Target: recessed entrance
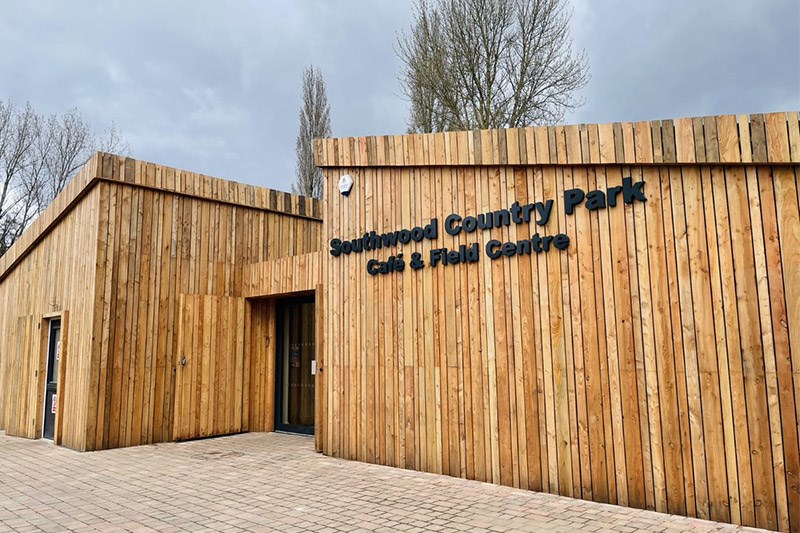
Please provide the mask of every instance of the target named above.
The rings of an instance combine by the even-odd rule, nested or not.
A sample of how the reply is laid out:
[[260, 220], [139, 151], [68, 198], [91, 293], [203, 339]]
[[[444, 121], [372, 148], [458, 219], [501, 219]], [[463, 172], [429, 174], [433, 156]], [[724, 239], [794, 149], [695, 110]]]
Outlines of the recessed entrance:
[[42, 435], [43, 438], [52, 440], [54, 436], [55, 421], [57, 408], [58, 394], [58, 381], [59, 367], [61, 352], [61, 318], [56, 318], [49, 321], [49, 326], [47, 356], [47, 363], [44, 402], [44, 411]]
[[314, 318], [315, 306], [313, 296], [280, 301], [277, 305], [277, 321], [276, 326], [278, 341], [276, 347], [276, 402], [275, 425], [277, 430], [308, 434], [314, 434], [315, 408], [315, 380], [316, 376], [315, 323]]

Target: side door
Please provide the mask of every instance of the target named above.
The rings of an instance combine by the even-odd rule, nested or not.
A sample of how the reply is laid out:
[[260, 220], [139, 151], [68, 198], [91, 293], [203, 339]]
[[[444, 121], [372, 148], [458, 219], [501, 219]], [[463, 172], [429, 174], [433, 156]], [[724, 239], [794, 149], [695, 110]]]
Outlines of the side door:
[[179, 351], [176, 358], [176, 379], [174, 406], [173, 439], [182, 440], [238, 433], [242, 431], [245, 358], [245, 303], [243, 298], [202, 295], [180, 295]]
[[61, 319], [50, 319], [49, 324], [45, 386], [42, 438], [53, 440], [56, 421], [59, 367], [61, 362]]

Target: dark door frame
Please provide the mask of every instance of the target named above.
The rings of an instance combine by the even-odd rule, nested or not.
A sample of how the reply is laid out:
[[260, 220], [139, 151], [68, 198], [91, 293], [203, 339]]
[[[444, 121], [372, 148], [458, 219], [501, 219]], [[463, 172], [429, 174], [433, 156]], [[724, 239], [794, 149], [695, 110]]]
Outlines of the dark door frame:
[[[43, 404], [42, 409], [41, 438], [55, 442], [57, 437], [58, 409], [60, 402], [58, 395], [60, 372], [61, 366], [63, 362], [61, 357], [62, 353], [59, 353], [59, 363], [57, 372], [55, 376], [51, 376], [54, 371], [51, 364], [51, 355], [55, 356], [54, 353], [56, 349], [63, 352], [63, 329], [64, 321], [62, 315], [57, 315], [46, 318], [47, 330], [45, 358], [44, 393], [42, 397]], [[52, 436], [45, 436], [48, 417], [48, 408], [52, 409], [52, 404], [48, 405], [48, 400], [52, 401], [50, 396], [49, 385], [53, 377], [55, 378], [55, 390], [53, 394], [56, 395], [56, 413], [51, 413], [52, 421]], [[58, 329], [58, 341], [62, 345], [54, 344], [55, 339], [53, 333], [54, 329]]]
[[[314, 293], [300, 296], [280, 298], [276, 302], [276, 350], [274, 355], [275, 359], [275, 399], [274, 426], [276, 431], [313, 435], [315, 431], [315, 425], [307, 426], [292, 425], [282, 423], [283, 385], [284, 356], [284, 345], [285, 341], [284, 334], [286, 316], [285, 311], [286, 306], [291, 304], [314, 303], [316, 308]], [[318, 342], [315, 335], [315, 346]], [[313, 318], [316, 322], [316, 312]], [[315, 418], [319, 415], [315, 411]], [[316, 374], [315, 376], [315, 388], [316, 386]], [[316, 328], [316, 323], [312, 326]]]

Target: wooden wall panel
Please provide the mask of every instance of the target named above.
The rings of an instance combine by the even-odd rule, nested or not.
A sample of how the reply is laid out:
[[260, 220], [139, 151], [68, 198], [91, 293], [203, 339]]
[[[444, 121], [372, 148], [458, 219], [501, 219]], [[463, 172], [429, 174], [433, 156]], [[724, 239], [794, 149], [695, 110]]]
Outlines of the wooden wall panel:
[[249, 379], [248, 386], [250, 392], [245, 412], [247, 419], [246, 427], [251, 431], [274, 431], [275, 393], [275, 358], [277, 342], [275, 299], [254, 299], [248, 301], [248, 321], [250, 328], [247, 338], [248, 344], [246, 364]]
[[[59, 394], [62, 433], [55, 440], [81, 451], [172, 440], [175, 399], [175, 376], [181, 318], [179, 301], [181, 294], [243, 300], [251, 281], [248, 265], [319, 251], [321, 204], [317, 200], [223, 180], [140, 161], [99, 153], [91, 159], [62, 193], [0, 261], [0, 302], [12, 312], [0, 315], [0, 427], [12, 435], [34, 437], [37, 433], [43, 355], [40, 331], [44, 314], [67, 310], [71, 316], [65, 339], [70, 351], [62, 384], [67, 394]], [[244, 410], [242, 425], [245, 429], [250, 407], [215, 404], [214, 420], [227, 419], [229, 408]], [[292, 278], [313, 290], [318, 282], [312, 267], [308, 274]], [[206, 328], [200, 343], [217, 343], [223, 338]], [[238, 331], [239, 325], [224, 321], [216, 326]], [[256, 346], [259, 357], [275, 356]], [[310, 267], [318, 260], [309, 254]]]
[[[139, 161], [97, 151], [86, 163], [60, 194], [30, 226], [6, 254], [0, 257], [0, 281], [4, 278], [63, 218], [99, 181], [121, 181], [144, 188], [175, 193], [179, 195], [209, 200], [224, 204], [246, 207], [293, 216], [319, 220], [322, 212], [321, 203], [315, 199], [241, 183]], [[127, 165], [162, 169], [147, 173], [119, 172]]]
[[199, 295], [181, 295], [174, 402], [173, 431], [172, 437], [176, 440], [238, 433], [247, 428], [243, 423], [243, 399], [250, 391], [244, 388], [245, 365], [245, 302], [243, 298]]
[[[220, 200], [218, 191], [226, 190], [227, 182], [131, 159], [112, 158], [105, 171], [109, 179], [100, 182], [101, 224], [107, 229], [98, 240], [98, 255], [103, 275], [97, 275], [96, 313], [103, 316], [95, 322], [94, 335], [99, 347], [93, 354], [87, 449], [103, 449], [170, 440], [174, 434], [184, 438], [206, 434], [200, 426], [186, 435], [173, 427], [176, 384], [176, 365], [179, 360], [180, 294], [244, 298], [250, 289], [249, 265], [319, 250], [321, 222], [309, 216], [291, 215]], [[204, 343], [217, 343], [216, 328], [234, 328], [235, 324], [219, 323], [202, 331], [198, 354], [204, 350]], [[182, 184], [182, 193], [171, 192], [173, 184]]]
[[[792, 142], [798, 135], [797, 112], [748, 117], [713, 117], [646, 123], [402, 136], [320, 141], [316, 157], [326, 166], [325, 240], [360, 238], [366, 231], [389, 232], [439, 219], [439, 239], [334, 257], [323, 249], [325, 386], [322, 449], [330, 455], [481, 480], [599, 501], [786, 531], [800, 529], [800, 465], [798, 431], [800, 416], [800, 256], [800, 168]], [[556, 202], [548, 225], [517, 224], [451, 237], [441, 227], [447, 214], [471, 215], [552, 198]], [[573, 215], [564, 215], [564, 191], [574, 187], [590, 190], [618, 186], [626, 176], [645, 181], [646, 201], [591, 212], [580, 206]], [[491, 260], [483, 254], [487, 240], [516, 241], [538, 231], [544, 235], [569, 234], [568, 250]], [[407, 264], [415, 251], [428, 263], [431, 248], [479, 243], [479, 262], [413, 270]], [[372, 276], [365, 271], [368, 259], [385, 260], [402, 252], [407, 268], [401, 273]], [[335, 188], [339, 174], [354, 176], [354, 191], [346, 198]]]
[[41, 435], [46, 347], [45, 316], [71, 313], [69, 324], [63, 323], [63, 345], [69, 347], [59, 385], [59, 432], [55, 439], [64, 445], [79, 450], [85, 448], [87, 387], [89, 372], [92, 332], [95, 268], [95, 246], [98, 229], [97, 215], [99, 192], [92, 189], [67, 213], [58, 216], [61, 222], [39, 238], [35, 247], [11, 270], [6, 271], [0, 283], [0, 305], [4, 311], [0, 316], [0, 427], [9, 435], [37, 438]]
[[275, 296], [291, 293], [297, 293], [314, 291], [320, 283], [322, 276], [322, 263], [323, 257], [320, 251], [289, 256], [267, 261], [245, 265], [245, 281], [244, 295], [248, 297]]

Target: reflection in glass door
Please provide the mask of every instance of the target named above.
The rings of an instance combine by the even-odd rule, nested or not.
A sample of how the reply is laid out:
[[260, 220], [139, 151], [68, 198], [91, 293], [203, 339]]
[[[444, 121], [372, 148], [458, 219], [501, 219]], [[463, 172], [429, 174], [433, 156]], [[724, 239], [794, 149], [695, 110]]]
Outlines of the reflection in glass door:
[[280, 430], [310, 434], [314, 433], [315, 383], [316, 366], [315, 355], [315, 339], [314, 306], [313, 297], [300, 300], [288, 300], [278, 305], [278, 321], [276, 325], [278, 333], [276, 375], [276, 427]]

